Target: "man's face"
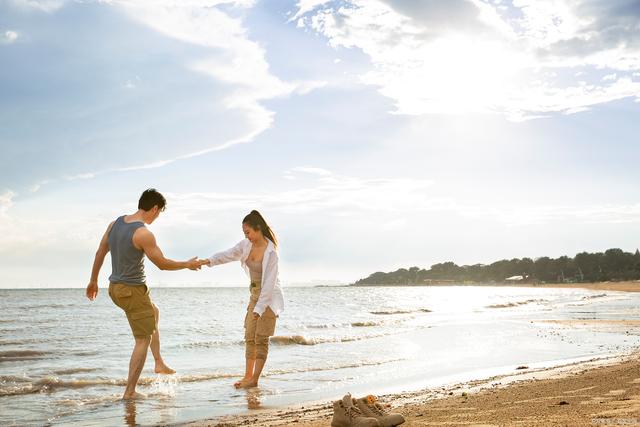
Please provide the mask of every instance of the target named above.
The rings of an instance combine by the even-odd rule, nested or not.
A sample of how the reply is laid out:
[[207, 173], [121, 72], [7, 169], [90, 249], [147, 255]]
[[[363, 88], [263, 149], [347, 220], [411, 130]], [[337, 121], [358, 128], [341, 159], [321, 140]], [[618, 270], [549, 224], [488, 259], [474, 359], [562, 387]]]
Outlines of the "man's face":
[[145, 222], [148, 224], [152, 224], [159, 216], [162, 211], [156, 204], [149, 212], [150, 214], [148, 218]]

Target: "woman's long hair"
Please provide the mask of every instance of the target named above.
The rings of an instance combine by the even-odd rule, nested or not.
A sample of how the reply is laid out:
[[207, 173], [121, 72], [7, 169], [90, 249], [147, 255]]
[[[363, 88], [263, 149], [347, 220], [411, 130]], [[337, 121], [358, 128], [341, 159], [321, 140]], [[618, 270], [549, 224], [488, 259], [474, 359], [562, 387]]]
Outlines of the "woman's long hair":
[[266, 222], [260, 213], [256, 210], [252, 210], [243, 220], [242, 223], [246, 224], [255, 230], [260, 230], [264, 236], [270, 240], [277, 248], [278, 242], [274, 232]]

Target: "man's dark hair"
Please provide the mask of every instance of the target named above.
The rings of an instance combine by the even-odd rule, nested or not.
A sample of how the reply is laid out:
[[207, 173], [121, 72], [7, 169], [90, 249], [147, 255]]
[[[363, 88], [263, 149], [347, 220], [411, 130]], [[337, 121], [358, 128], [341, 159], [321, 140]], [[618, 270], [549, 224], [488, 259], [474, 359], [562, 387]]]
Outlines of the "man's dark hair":
[[160, 211], [164, 211], [166, 207], [166, 200], [163, 195], [153, 188], [151, 188], [144, 191], [139, 199], [138, 208], [147, 211], [151, 210], [154, 206], [158, 206]]

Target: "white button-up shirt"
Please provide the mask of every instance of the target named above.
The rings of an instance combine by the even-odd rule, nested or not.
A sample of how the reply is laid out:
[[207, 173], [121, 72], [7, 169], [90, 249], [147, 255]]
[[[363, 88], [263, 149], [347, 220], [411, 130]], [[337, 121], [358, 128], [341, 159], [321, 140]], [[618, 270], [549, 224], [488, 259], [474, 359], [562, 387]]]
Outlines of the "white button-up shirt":
[[[260, 295], [253, 311], [261, 316], [268, 306], [273, 312], [277, 315], [284, 310], [284, 298], [278, 275], [278, 264], [279, 258], [274, 243], [267, 239], [268, 243], [264, 253], [262, 265], [262, 278]], [[210, 262], [209, 267], [239, 260], [246, 274], [250, 277], [250, 272], [246, 262], [252, 247], [252, 243], [247, 239], [244, 239], [230, 249], [215, 254], [208, 258]]]

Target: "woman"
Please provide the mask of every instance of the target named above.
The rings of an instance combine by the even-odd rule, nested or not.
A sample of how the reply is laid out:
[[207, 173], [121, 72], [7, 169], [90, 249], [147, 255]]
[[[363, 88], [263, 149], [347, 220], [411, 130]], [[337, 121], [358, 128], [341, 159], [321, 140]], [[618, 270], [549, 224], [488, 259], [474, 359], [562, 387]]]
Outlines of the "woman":
[[212, 266], [239, 260], [250, 279], [250, 298], [244, 323], [246, 352], [246, 367], [244, 377], [233, 385], [237, 388], [245, 388], [256, 387], [267, 357], [269, 344], [269, 337], [273, 335], [275, 330], [276, 319], [284, 307], [284, 300], [278, 277], [278, 265], [277, 240], [272, 230], [258, 211], [254, 210], [242, 220], [242, 227], [245, 238], [231, 249], [217, 253], [210, 257], [205, 265]]

